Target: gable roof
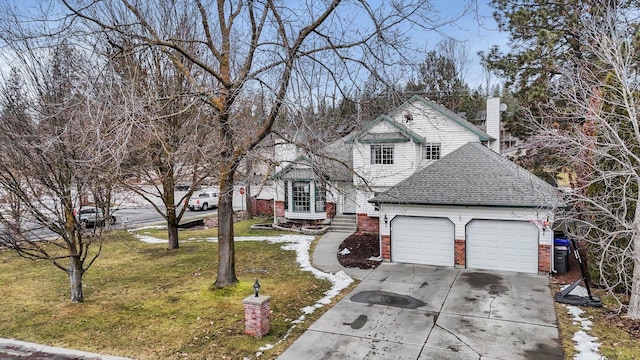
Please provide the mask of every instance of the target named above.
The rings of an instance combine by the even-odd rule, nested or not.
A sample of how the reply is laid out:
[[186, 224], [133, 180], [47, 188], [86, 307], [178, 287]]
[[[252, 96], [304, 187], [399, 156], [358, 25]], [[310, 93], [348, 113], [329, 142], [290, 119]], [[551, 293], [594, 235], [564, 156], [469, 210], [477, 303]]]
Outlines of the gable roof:
[[352, 181], [353, 174], [349, 166], [352, 162], [351, 158], [352, 156], [350, 146], [346, 141], [350, 136], [350, 134], [327, 145], [316, 154], [298, 155], [294, 160], [272, 175], [272, 178], [288, 180], [317, 180]]
[[462, 117], [441, 105], [434, 102], [424, 97], [418, 95], [414, 95], [408, 100], [392, 111], [389, 115], [391, 117], [404, 111], [408, 111], [412, 104], [416, 102], [420, 103], [432, 109], [478, 136], [480, 141], [491, 141], [495, 139]]
[[417, 171], [413, 175], [386, 191], [379, 194], [368, 202], [375, 203], [388, 203], [430, 205], [480, 206], [547, 208], [561, 205], [561, 198], [558, 190], [531, 173], [479, 143], [468, 143], [433, 163]]
[[[351, 135], [346, 141], [350, 143], [357, 141], [362, 141], [366, 143], [376, 142], [375, 136], [379, 136], [378, 141], [391, 140], [388, 142], [407, 141], [411, 140], [415, 143], [421, 144], [426, 142], [426, 139], [402, 124], [394, 120], [389, 115], [381, 115], [374, 120], [368, 123], [362, 130]], [[381, 122], [383, 122], [398, 130], [398, 132], [373, 134], [368, 134], [369, 130]], [[399, 140], [403, 138], [407, 140]]]

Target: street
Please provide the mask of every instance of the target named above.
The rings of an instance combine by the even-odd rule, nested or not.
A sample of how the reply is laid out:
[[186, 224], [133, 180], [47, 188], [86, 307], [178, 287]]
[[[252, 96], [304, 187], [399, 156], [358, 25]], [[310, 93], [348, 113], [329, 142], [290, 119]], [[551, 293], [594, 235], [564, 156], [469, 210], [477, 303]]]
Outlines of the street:
[[[117, 220], [115, 226], [117, 227], [128, 228], [145, 224], [164, 223], [164, 219], [156, 210], [152, 205], [142, 205], [141, 206], [122, 208], [114, 210], [113, 213]], [[211, 210], [203, 211], [193, 211], [187, 210], [184, 214], [181, 223], [211, 215], [218, 213], [216, 208]], [[177, 210], [178, 211], [182, 210], [180, 206]]]
[[[117, 229], [125, 229], [149, 224], [165, 225], [165, 220], [158, 212], [156, 208], [140, 197], [130, 194], [116, 194], [117, 199], [111, 212], [116, 218], [116, 223], [112, 226]], [[23, 224], [25, 230], [29, 232], [28, 238], [33, 239], [45, 239], [57, 236], [54, 233], [38, 224], [31, 222], [27, 222]], [[187, 210], [184, 214], [181, 223], [190, 221], [217, 214], [217, 208], [205, 211], [193, 211]], [[164, 211], [164, 206], [159, 199], [153, 203]], [[175, 196], [176, 199], [181, 199], [185, 192], [176, 191]], [[176, 211], [180, 212], [183, 206], [177, 206]]]

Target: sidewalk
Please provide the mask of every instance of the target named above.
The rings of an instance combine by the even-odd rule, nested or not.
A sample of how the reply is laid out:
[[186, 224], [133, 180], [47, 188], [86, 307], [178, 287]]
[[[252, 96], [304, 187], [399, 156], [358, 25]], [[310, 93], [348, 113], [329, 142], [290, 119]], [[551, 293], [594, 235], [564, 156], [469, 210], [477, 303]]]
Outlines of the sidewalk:
[[11, 339], [0, 338], [0, 360], [24, 359], [53, 360], [131, 360], [127, 358], [91, 353], [54, 347], [32, 343]]
[[343, 267], [339, 264], [337, 252], [340, 244], [353, 233], [341, 232], [326, 232], [318, 243], [312, 255], [312, 262], [313, 266], [325, 272], [336, 273], [339, 271], [343, 271], [351, 277], [357, 280], [362, 280], [368, 276], [374, 269], [355, 269]]

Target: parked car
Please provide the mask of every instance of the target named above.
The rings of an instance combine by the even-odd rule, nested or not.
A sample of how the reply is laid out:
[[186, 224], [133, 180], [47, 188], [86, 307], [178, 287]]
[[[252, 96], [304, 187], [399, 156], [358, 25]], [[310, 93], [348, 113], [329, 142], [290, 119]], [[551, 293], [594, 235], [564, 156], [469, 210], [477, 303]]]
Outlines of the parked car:
[[218, 207], [218, 201], [219, 197], [217, 192], [213, 191], [200, 191], [192, 196], [189, 200], [187, 205], [189, 210], [206, 210]]
[[189, 191], [190, 187], [191, 189], [191, 184], [187, 183], [178, 183], [180, 184], [176, 184], [174, 188], [176, 192], [177, 191]]
[[104, 226], [107, 220], [111, 226], [116, 223], [116, 217], [112, 215], [105, 217], [102, 209], [92, 206], [84, 206], [79, 209], [76, 213], [77, 221], [83, 224], [88, 227], [100, 226]]

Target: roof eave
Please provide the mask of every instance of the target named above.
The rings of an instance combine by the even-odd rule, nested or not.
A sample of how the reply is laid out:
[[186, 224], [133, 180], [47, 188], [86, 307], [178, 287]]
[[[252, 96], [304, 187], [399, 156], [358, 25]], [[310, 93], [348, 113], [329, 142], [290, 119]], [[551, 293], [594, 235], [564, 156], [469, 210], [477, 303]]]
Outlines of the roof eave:
[[503, 204], [494, 204], [478, 202], [458, 203], [435, 202], [431, 201], [398, 201], [397, 199], [392, 201], [390, 200], [378, 199], [374, 198], [367, 201], [370, 203], [377, 204], [385, 204], [408, 205], [422, 205], [445, 206], [464, 206], [479, 207], [524, 208], [557, 208], [562, 207], [562, 204], [554, 206], [550, 204], [511, 204], [507, 203]]

